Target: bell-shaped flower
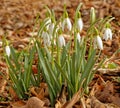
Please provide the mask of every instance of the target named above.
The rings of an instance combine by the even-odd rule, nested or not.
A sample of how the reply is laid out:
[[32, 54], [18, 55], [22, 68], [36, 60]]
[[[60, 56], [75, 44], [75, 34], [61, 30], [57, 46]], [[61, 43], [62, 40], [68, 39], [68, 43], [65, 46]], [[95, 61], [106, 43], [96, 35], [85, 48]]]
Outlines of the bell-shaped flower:
[[9, 57], [11, 53], [10, 48], [11, 47], [7, 45], [5, 48], [6, 55]]
[[83, 27], [83, 23], [82, 18], [78, 18], [77, 23], [77, 29], [80, 31], [82, 31]]
[[99, 35], [95, 37], [94, 42], [94, 47], [96, 48], [97, 47], [101, 50], [103, 50], [103, 43], [101, 37]]
[[77, 39], [80, 44], [81, 38], [80, 33], [77, 33]]
[[65, 47], [66, 42], [65, 44], [65, 40], [63, 36], [61, 34], [58, 38], [58, 45], [61, 49], [64, 45]]
[[110, 28], [106, 28], [104, 33], [103, 38], [104, 39], [107, 41], [108, 39], [112, 40], [112, 32]]
[[68, 17], [64, 19], [62, 25], [62, 29], [64, 32], [65, 26], [70, 32], [72, 28], [72, 25], [70, 19]]
[[52, 23], [49, 25], [49, 33], [51, 38], [52, 38], [53, 32], [55, 25], [56, 24]]
[[51, 45], [51, 40], [49, 34], [46, 32], [44, 30], [42, 34], [44, 45], [49, 46]]

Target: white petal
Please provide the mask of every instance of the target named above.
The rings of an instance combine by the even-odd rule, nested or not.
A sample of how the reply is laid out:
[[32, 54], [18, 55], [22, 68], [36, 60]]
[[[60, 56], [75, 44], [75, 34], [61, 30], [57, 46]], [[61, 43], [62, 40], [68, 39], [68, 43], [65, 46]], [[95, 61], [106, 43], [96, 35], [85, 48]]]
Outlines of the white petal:
[[65, 19], [67, 20], [67, 27], [69, 30], [70, 32], [72, 28], [72, 26], [71, 22], [69, 18]]
[[80, 32], [83, 28], [83, 22], [81, 18], [79, 18], [77, 22], [77, 27]]
[[66, 26], [68, 30], [71, 31], [72, 27], [72, 26], [71, 22], [69, 18], [65, 18], [62, 24], [62, 28], [63, 32]]
[[77, 33], [77, 39], [80, 44], [81, 38], [81, 37], [79, 33]]
[[8, 46], [6, 46], [5, 49], [7, 56], [9, 57], [11, 52], [10, 51], [10, 47]]
[[97, 44], [99, 49], [102, 50], [103, 50], [103, 43], [100, 36], [97, 36], [96, 39]]
[[43, 36], [42, 34], [44, 45], [50, 46], [51, 42], [50, 37], [47, 32], [43, 32]]
[[45, 31], [43, 31], [41, 37], [43, 38], [45, 35], [46, 34]]
[[108, 31], [106, 29], [103, 36], [103, 39], [108, 40], [109, 36], [108, 35]]
[[61, 34], [58, 38], [58, 46], [61, 47], [65, 46], [65, 40], [63, 36]]
[[53, 33], [54, 28], [55, 24], [53, 23], [52, 22], [49, 26], [49, 32], [51, 36]]
[[103, 38], [104, 39], [107, 41], [108, 39], [112, 40], [112, 32], [110, 28], [106, 28], [104, 33]]
[[110, 40], [112, 40], [112, 32], [110, 28], [108, 28], [108, 31]]

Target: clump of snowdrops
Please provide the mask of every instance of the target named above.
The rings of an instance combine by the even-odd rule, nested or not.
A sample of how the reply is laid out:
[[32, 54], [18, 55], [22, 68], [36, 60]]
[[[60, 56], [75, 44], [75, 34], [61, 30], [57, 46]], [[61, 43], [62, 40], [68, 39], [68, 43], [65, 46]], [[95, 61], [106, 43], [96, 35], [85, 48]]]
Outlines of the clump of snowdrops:
[[[74, 94], [80, 90], [81, 90], [80, 94], [81, 98], [83, 96], [85, 92], [88, 93], [89, 88], [88, 86], [92, 79], [93, 79], [94, 75], [98, 68], [102, 65], [103, 61], [99, 62], [98, 61], [101, 52], [104, 48], [102, 40], [104, 39], [106, 42], [108, 39], [112, 40], [112, 31], [110, 27], [110, 21], [114, 18], [110, 17], [107, 17], [103, 19], [100, 19], [96, 18], [95, 9], [92, 7], [90, 10], [90, 24], [85, 36], [81, 36], [81, 33], [84, 28], [84, 24], [80, 9], [82, 5], [80, 3], [76, 10], [75, 15], [74, 22], [72, 23], [67, 11], [65, 7], [64, 12], [60, 19], [56, 20], [55, 14], [54, 11], [47, 8], [48, 12], [48, 16], [44, 20], [40, 22], [40, 25], [37, 37], [32, 36], [32, 41], [34, 41], [34, 45], [31, 46], [30, 50], [24, 51], [17, 53], [13, 48], [8, 45], [5, 46], [6, 56], [6, 60], [9, 67], [9, 73], [12, 84], [11, 84], [13, 88], [16, 92], [19, 97], [21, 98], [25, 98], [31, 86], [38, 85], [38, 82], [40, 82], [40, 74], [41, 72], [43, 78], [47, 84], [48, 86], [49, 94], [51, 102], [51, 105], [54, 105], [56, 99], [60, 93], [63, 85], [67, 88], [67, 90], [68, 96], [65, 96], [69, 99], [71, 99]], [[31, 69], [34, 59], [34, 54], [37, 53], [38, 57], [38, 75], [36, 76], [33, 75]], [[87, 47], [88, 43], [90, 43], [89, 47]], [[74, 41], [71, 40], [73, 39]]]

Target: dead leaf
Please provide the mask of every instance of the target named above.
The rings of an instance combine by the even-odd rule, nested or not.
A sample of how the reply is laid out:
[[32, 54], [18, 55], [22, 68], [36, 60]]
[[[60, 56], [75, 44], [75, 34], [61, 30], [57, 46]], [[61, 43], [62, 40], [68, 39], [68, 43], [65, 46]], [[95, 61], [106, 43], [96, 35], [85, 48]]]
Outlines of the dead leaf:
[[57, 101], [56, 105], [55, 103], [55, 108], [62, 108], [62, 105], [60, 101]]
[[36, 97], [33, 97], [29, 98], [29, 99], [26, 105], [27, 108], [43, 108], [45, 103], [43, 101]]
[[93, 96], [89, 98], [91, 98], [91, 108], [106, 108], [106, 105], [102, 103], [96, 98]]
[[17, 94], [16, 93], [11, 86], [9, 89], [9, 93], [12, 99], [17, 100], [18, 98]]
[[65, 84], [63, 84], [61, 90], [61, 91], [58, 97], [56, 105], [57, 103], [59, 107], [60, 104], [61, 106], [65, 104], [66, 103], [67, 93], [66, 95], [66, 90], [67, 88]]
[[37, 74], [38, 72], [37, 66], [36, 65], [32, 65], [32, 70], [34, 74]]
[[62, 107], [63, 108], [72, 108], [73, 105], [80, 99], [80, 95], [81, 89], [76, 93], [75, 93], [70, 101], [65, 103]]
[[25, 105], [26, 103], [24, 101], [20, 100], [12, 103], [11, 102], [11, 106], [14, 108], [15, 107], [21, 107]]
[[30, 91], [33, 96], [38, 96], [37, 92], [35, 91], [35, 87], [31, 87], [33, 88], [30, 88]]

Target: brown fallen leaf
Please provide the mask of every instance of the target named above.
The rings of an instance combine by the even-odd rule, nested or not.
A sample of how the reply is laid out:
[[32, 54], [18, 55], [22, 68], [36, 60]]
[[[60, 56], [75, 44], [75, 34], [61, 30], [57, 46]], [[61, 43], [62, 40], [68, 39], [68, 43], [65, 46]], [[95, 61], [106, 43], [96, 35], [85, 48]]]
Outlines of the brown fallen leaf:
[[70, 101], [65, 103], [62, 107], [63, 108], [72, 108], [73, 105], [80, 99], [80, 95], [81, 89], [76, 93], [75, 93]]
[[62, 105], [60, 101], [57, 101], [56, 105], [55, 103], [55, 108], [62, 108]]
[[[120, 107], [112, 103], [103, 103], [98, 100], [95, 96], [91, 96], [90, 98], [89, 96], [89, 100], [88, 98], [86, 104], [87, 102], [87, 108], [120, 108]], [[89, 104], [89, 105], [88, 106], [88, 104]]]
[[[0, 74], [0, 93], [1, 95], [4, 91], [7, 83], [7, 81], [9, 78], [8, 67], [7, 69], [6, 65], [2, 64], [0, 66], [0, 70], [2, 74], [1, 76]], [[3, 68], [3, 73], [2, 71]], [[2, 67], [1, 68], [1, 66], [2, 66]]]
[[37, 74], [38, 72], [37, 66], [36, 65], [32, 65], [32, 68], [33, 74]]
[[12, 99], [14, 100], [18, 100], [18, 97], [16, 93], [12, 87], [9, 87], [9, 93]]
[[43, 108], [43, 107], [45, 103], [43, 101], [36, 97], [31, 97], [28, 101], [26, 105], [26, 108]]
[[66, 96], [67, 98], [66, 90], [67, 88], [65, 84], [63, 84], [61, 90], [61, 92], [60, 92], [57, 100], [55, 106], [55, 108], [62, 108], [62, 107], [66, 102]]
[[31, 87], [33, 88], [30, 88], [30, 94], [31, 92], [32, 96], [36, 96], [37, 98], [38, 94], [35, 90], [35, 87]]
[[113, 84], [114, 83], [112, 83], [108, 81], [107, 81], [105, 85], [101, 85], [102, 87], [102, 89], [98, 89], [97, 87], [95, 95], [96, 96], [99, 101], [100, 99], [100, 101], [105, 103], [106, 102], [112, 102], [110, 98], [110, 96], [114, 93]]
[[23, 107], [24, 108], [23, 105], [24, 107], [26, 103], [24, 101], [20, 100], [18, 101], [14, 101], [16, 102], [11, 103], [11, 106], [14, 108], [16, 108], [19, 107], [17, 108], [21, 107], [19, 108]]
[[27, 108], [26, 105], [24, 106], [19, 107], [17, 106], [13, 106], [9, 108]]
[[91, 108], [106, 108], [106, 105], [99, 101], [96, 97], [92, 96], [91, 99]]
[[[119, 94], [115, 92], [115, 90], [114, 86], [115, 86], [112, 82], [108, 81], [105, 82], [103, 79], [99, 78], [96, 83], [92, 86], [92, 90], [91, 90], [89, 99], [87, 99], [86, 104], [87, 102], [87, 106], [92, 106], [87, 108], [119, 108], [120, 106], [120, 98]], [[114, 106], [116, 107], [113, 107]]]
[[15, 105], [13, 103], [12, 108], [44, 108], [44, 104], [45, 104], [43, 101], [36, 97], [32, 97], [30, 98], [29, 98], [26, 104], [26, 105], [21, 106], [21, 103], [19, 103]]

